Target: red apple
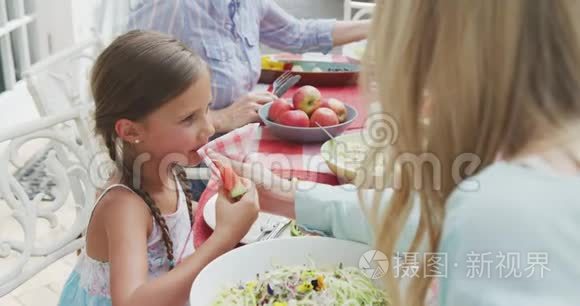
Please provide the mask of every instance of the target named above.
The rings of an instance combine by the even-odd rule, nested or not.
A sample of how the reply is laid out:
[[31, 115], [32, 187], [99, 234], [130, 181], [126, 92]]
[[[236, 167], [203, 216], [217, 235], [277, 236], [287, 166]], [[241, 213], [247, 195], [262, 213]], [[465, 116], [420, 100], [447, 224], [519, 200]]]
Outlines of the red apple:
[[339, 122], [338, 118], [335, 112], [332, 110], [328, 108], [324, 107], [321, 107], [314, 111], [310, 118], [310, 126], [313, 127], [317, 127], [316, 122], [317, 122], [322, 126], [328, 126], [337, 125]]
[[293, 109], [292, 105], [285, 100], [283, 99], [276, 99], [272, 104], [270, 107], [268, 114], [268, 118], [274, 122], [278, 122], [281, 115], [286, 112]]
[[329, 108], [334, 111], [337, 115], [339, 120], [341, 123], [345, 121], [347, 116], [347, 110], [344, 104], [344, 103], [337, 99], [333, 98], [328, 98], [330, 99], [324, 99], [323, 98], [321, 107], [325, 107]]
[[321, 94], [319, 90], [312, 86], [308, 85], [300, 88], [298, 90], [293, 96], [293, 104], [295, 109], [303, 110], [306, 114], [310, 116], [321, 104]]
[[308, 127], [309, 125], [309, 118], [307, 114], [303, 111], [301, 110], [292, 110], [282, 113], [279, 119], [279, 123], [285, 125], [299, 127]]

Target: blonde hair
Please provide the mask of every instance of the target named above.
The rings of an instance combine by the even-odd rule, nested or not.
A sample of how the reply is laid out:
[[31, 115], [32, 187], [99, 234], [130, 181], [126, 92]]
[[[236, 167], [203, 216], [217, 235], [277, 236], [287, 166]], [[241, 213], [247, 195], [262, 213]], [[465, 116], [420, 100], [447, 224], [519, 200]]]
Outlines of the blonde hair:
[[[482, 163], [464, 176], [472, 176], [493, 162], [499, 154], [506, 159], [513, 158], [535, 142], [560, 132], [580, 118], [580, 14], [580, 1], [572, 0], [377, 0], [376, 7], [366, 53], [364, 82], [368, 88], [376, 88], [376, 97], [384, 111], [398, 122], [398, 139], [389, 149], [386, 165], [395, 165], [401, 153], [419, 154], [428, 152], [436, 156], [440, 167], [440, 176], [434, 177], [434, 167], [421, 167], [418, 174], [412, 168], [398, 164], [399, 185], [394, 191], [387, 214], [383, 219], [375, 220], [378, 248], [389, 255], [394, 253], [399, 236], [411, 210], [413, 196], [420, 199], [420, 223], [410, 251], [435, 252], [439, 246], [445, 215], [445, 202], [462, 179], [454, 176], [453, 169], [457, 157], [465, 153], [473, 153]], [[396, 305], [423, 305], [432, 279], [421, 277], [412, 280], [402, 298], [399, 293], [400, 287], [391, 270], [387, 275], [387, 283]], [[433, 102], [430, 115], [430, 126], [424, 130], [421, 121], [424, 89], [428, 91]], [[413, 183], [419, 175], [420, 188], [414, 188]], [[425, 268], [423, 262], [419, 276]], [[388, 149], [385, 145], [377, 150]]]

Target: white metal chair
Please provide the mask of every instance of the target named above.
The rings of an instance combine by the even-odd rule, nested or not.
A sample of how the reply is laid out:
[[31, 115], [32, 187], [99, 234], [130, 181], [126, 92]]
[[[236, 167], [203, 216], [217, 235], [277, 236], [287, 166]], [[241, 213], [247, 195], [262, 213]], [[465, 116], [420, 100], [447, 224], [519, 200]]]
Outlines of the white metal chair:
[[[364, 2], [360, 1], [344, 0], [344, 20], [360, 20], [367, 16], [370, 16], [375, 6], [375, 2]], [[353, 14], [353, 13], [354, 11], [357, 11]]]
[[[375, 2], [365, 2], [348, 0], [344, 0], [344, 20], [359, 20], [366, 19], [371, 17], [375, 6]], [[349, 57], [356, 59], [360, 59], [362, 54], [361, 50], [365, 50], [364, 49], [366, 45], [366, 41], [362, 41], [360, 42], [356, 42], [343, 46], [342, 50], [342, 54]]]
[[[35, 64], [23, 73], [23, 77], [40, 116], [47, 116], [59, 114], [72, 108], [92, 104], [92, 100], [89, 90], [89, 74], [98, 54], [103, 48], [103, 42], [97, 35], [57, 53]], [[97, 145], [92, 136], [93, 125], [91, 117], [87, 112], [72, 128], [67, 129], [79, 144], [83, 143], [90, 152], [97, 153]]]
[[104, 47], [102, 41], [97, 35], [91, 38], [80, 42], [49, 57], [35, 64], [23, 73], [23, 77], [26, 82], [29, 91], [34, 100], [40, 115], [44, 116], [58, 113], [63, 110], [85, 103], [89, 103], [92, 101], [89, 93], [89, 78], [90, 70], [98, 55]]
[[[18, 232], [0, 233], [0, 297], [4, 296], [48, 266], [64, 256], [77, 250], [83, 246], [85, 238], [80, 238], [85, 231], [94, 203], [94, 195], [104, 180], [95, 175], [103, 156], [94, 155], [84, 146], [80, 145], [59, 127], [64, 124], [82, 125], [87, 109], [78, 107], [64, 111], [59, 114], [40, 118], [34, 121], [19, 125], [7, 131], [0, 131], [0, 198], [0, 217], [3, 227], [11, 222], [13, 227], [21, 229], [22, 236]], [[15, 175], [18, 169], [23, 167], [22, 161], [30, 151], [30, 147], [37, 147], [49, 143], [59, 143], [60, 149], [49, 151], [46, 161], [47, 166], [56, 181], [53, 201], [44, 201], [42, 193], [31, 198]]]
[[[88, 82], [89, 72], [97, 55], [103, 47], [101, 40], [95, 37], [63, 50], [35, 64], [22, 74], [41, 118], [14, 127], [7, 131], [0, 131], [0, 176], [8, 179], [0, 181], [0, 212], [9, 212], [4, 215], [0, 214], [1, 222], [12, 222], [12, 229], [19, 227], [23, 235], [19, 236], [12, 231], [7, 236], [0, 233], [0, 297], [7, 294], [59, 259], [81, 248], [84, 244], [83, 236], [92, 208], [96, 191], [104, 182], [104, 177], [98, 177], [99, 165], [108, 160], [107, 154], [99, 151], [93, 132], [91, 116], [92, 108]], [[30, 162], [38, 159], [39, 152], [43, 155], [42, 162], [50, 173], [52, 186], [52, 198], [48, 201], [45, 194], [36, 194], [33, 198], [18, 175], [24, 169], [30, 169]]]

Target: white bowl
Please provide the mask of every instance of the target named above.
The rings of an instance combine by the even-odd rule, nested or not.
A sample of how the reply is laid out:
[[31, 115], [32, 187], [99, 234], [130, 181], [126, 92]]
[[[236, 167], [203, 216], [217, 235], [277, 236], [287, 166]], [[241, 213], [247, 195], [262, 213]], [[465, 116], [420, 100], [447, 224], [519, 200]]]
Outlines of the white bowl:
[[357, 153], [354, 151], [352, 157], [359, 154], [363, 154], [365, 160], [370, 150], [362, 132], [356, 132], [338, 136], [333, 140], [326, 141], [321, 147], [321, 156], [331, 171], [337, 176], [340, 183], [354, 183], [355, 179], [357, 175], [363, 175], [364, 181], [358, 183], [359, 187], [370, 188], [382, 186], [391, 186], [392, 181], [386, 167], [382, 164], [377, 164], [372, 173], [364, 167], [362, 159], [360, 162], [352, 161], [348, 161], [343, 157], [339, 156], [338, 151], [349, 152], [349, 145], [357, 144], [365, 148], [365, 152]]
[[319, 268], [336, 267], [341, 263], [345, 266], [358, 267], [364, 254], [371, 250], [370, 246], [355, 242], [323, 237], [300, 237], [269, 240], [247, 245], [228, 252], [207, 265], [196, 278], [191, 289], [190, 300], [191, 305], [198, 305], [202, 306], [211, 305], [222, 290], [235, 285], [242, 281], [255, 280], [257, 274], [273, 269], [274, 265], [310, 265], [312, 260]]

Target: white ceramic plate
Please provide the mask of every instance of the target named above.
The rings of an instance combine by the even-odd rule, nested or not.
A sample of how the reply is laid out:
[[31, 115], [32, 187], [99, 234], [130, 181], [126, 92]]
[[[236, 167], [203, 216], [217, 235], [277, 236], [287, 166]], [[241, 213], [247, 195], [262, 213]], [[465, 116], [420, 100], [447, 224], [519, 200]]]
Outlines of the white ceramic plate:
[[[365, 137], [362, 133], [356, 132], [338, 136], [333, 140], [326, 141], [321, 147], [321, 156], [329, 168], [338, 178], [340, 183], [352, 183], [361, 167], [368, 154], [369, 150], [366, 143]], [[386, 170], [381, 160], [376, 160], [379, 162], [374, 170], [374, 174], [368, 187], [376, 186], [374, 184], [382, 185], [388, 182], [386, 177]]]
[[211, 305], [220, 292], [224, 289], [235, 285], [241, 281], [247, 281], [254, 280], [257, 273], [262, 273], [272, 269], [274, 265], [310, 265], [312, 260], [318, 268], [335, 267], [341, 263], [345, 266], [351, 266], [358, 267], [363, 255], [367, 255], [371, 248], [367, 245], [354, 242], [324, 237], [297, 237], [293, 238], [277, 239], [259, 242], [241, 247], [227, 253], [218, 258], [205, 267], [194, 281], [190, 296], [190, 304], [203, 306]]
[[[249, 231], [240, 242], [246, 244], [255, 242], [261, 233], [261, 226], [266, 224], [271, 223], [287, 220], [286, 218], [279, 216], [274, 215], [267, 213], [260, 212], [256, 221], [252, 226]], [[203, 215], [206, 222], [210, 227], [210, 228], [215, 229], [216, 225], [216, 221], [215, 206], [217, 198], [217, 194], [209, 199], [204, 208]], [[280, 238], [287, 237], [291, 236], [289, 227], [278, 237]]]

